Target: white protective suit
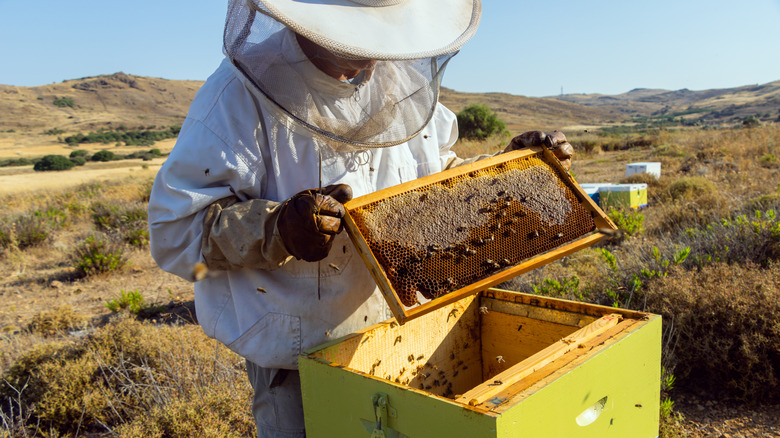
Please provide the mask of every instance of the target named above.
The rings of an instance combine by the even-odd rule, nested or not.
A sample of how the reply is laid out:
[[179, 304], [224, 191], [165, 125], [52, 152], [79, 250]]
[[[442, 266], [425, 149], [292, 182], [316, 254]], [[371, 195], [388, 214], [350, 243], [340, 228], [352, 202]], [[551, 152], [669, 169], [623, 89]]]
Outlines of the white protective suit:
[[[282, 202], [305, 189], [317, 188], [319, 184], [319, 157], [315, 140], [299, 130], [292, 131], [277, 115], [276, 108], [226, 59], [197, 93], [174, 148], [155, 181], [149, 206], [149, 217], [152, 255], [162, 269], [192, 281], [194, 265], [204, 260], [201, 241], [207, 208], [216, 201], [235, 196], [240, 201], [259, 199]], [[389, 309], [364, 264], [344, 232], [337, 236], [329, 256], [317, 264], [294, 260], [278, 244], [267, 253], [274, 255], [261, 267], [212, 271], [207, 278], [195, 284], [195, 303], [198, 320], [206, 334], [219, 340], [235, 352], [261, 367], [296, 369], [298, 354], [330, 339], [345, 335], [390, 317]], [[337, 153], [323, 146], [322, 185], [349, 184], [356, 197], [440, 171], [456, 157], [450, 149], [457, 137], [456, 117], [439, 103], [431, 120], [419, 135], [402, 145], [359, 152]], [[351, 93], [355, 86], [332, 79], [309, 63], [298, 63], [303, 69], [302, 74], [325, 93]], [[279, 41], [283, 55], [306, 60], [290, 31]], [[321, 284], [318, 298], [318, 265]]]

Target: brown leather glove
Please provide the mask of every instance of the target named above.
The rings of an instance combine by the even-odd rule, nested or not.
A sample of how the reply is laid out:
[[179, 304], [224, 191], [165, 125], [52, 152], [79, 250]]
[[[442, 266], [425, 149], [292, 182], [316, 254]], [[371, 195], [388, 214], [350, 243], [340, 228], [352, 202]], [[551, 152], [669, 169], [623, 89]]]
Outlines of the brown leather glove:
[[559, 160], [564, 168], [568, 171], [571, 166], [571, 159], [574, 152], [573, 148], [562, 132], [556, 130], [550, 133], [545, 133], [541, 131], [529, 131], [515, 137], [506, 148], [504, 152], [535, 146], [547, 146]]
[[310, 262], [319, 261], [327, 256], [333, 243], [334, 236], [343, 229], [341, 218], [346, 214], [343, 204], [352, 199], [352, 188], [345, 184], [325, 186], [319, 193], [316, 189], [305, 190], [293, 196], [282, 205], [277, 224], [278, 230], [285, 247], [292, 256]]

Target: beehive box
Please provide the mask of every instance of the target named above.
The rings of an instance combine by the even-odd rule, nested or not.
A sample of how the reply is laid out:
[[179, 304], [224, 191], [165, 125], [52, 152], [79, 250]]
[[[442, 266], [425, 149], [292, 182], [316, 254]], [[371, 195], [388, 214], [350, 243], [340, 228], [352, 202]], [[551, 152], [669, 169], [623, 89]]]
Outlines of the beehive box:
[[307, 437], [391, 437], [395, 438], [468, 437], [600, 437], [654, 437], [658, 436], [661, 332], [660, 316], [492, 289], [466, 297], [400, 325], [391, 319], [307, 352], [299, 358]]
[[531, 148], [508, 153], [435, 174], [352, 200], [346, 204], [346, 229], [400, 324], [471, 294], [476, 293], [599, 241], [604, 236], [598, 231], [615, 231], [616, 226], [574, 180], [550, 151], [543, 148]]
[[639, 162], [637, 163], [630, 163], [626, 165], [625, 176], [629, 176], [634, 174], [645, 173], [652, 175], [656, 178], [660, 178], [661, 174], [661, 162]]
[[621, 207], [637, 209], [642, 208], [647, 206], [647, 184], [613, 184], [603, 186], [599, 188], [599, 203], [600, 207], [605, 209], [609, 207]]
[[612, 185], [609, 183], [584, 183], [580, 185], [587, 195], [598, 205], [600, 201], [599, 196], [599, 191], [601, 187], [607, 185]]

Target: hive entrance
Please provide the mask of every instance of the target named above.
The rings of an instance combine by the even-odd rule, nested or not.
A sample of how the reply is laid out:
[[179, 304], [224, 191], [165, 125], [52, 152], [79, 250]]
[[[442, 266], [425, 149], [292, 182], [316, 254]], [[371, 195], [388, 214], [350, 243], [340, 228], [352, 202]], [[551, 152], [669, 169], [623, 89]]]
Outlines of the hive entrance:
[[523, 261], [572, 241], [594, 230], [594, 205], [588, 203], [589, 198], [577, 193], [572, 181], [549, 152], [535, 150], [517, 154], [512, 157], [498, 157], [481, 164], [455, 169], [354, 200], [348, 204], [347, 228], [361, 253], [381, 287], [383, 275], [392, 291], [384, 291], [386, 297], [396, 296], [402, 305], [408, 308], [425, 300], [433, 300], [514, 268]]

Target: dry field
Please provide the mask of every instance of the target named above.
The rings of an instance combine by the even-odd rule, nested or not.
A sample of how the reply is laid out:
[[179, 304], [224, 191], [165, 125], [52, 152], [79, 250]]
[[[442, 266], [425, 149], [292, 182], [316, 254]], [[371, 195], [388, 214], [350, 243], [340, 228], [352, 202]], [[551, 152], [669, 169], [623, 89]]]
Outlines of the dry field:
[[[130, 160], [79, 167], [63, 172], [34, 172], [30, 169], [0, 168], [0, 298], [0, 372], [5, 383], [0, 390], [0, 437], [10, 436], [201, 436], [252, 436], [254, 429], [249, 412], [249, 389], [240, 359], [203, 335], [195, 322], [191, 284], [158, 269], [147, 252], [145, 208], [150, 184], [159, 163]], [[611, 211], [623, 230], [608, 243], [578, 253], [504, 285], [512, 289], [662, 313], [665, 318], [665, 405], [661, 437], [752, 437], [780, 436], [780, 225], [780, 167], [776, 158], [780, 155], [780, 127], [766, 125], [754, 129], [686, 130], [608, 137], [574, 130], [568, 133], [577, 151], [572, 170], [579, 182], [621, 182], [625, 164], [634, 161], [661, 161], [663, 176], [657, 181], [648, 179], [650, 206], [640, 212]], [[508, 139], [490, 139], [486, 142], [459, 142], [455, 148], [461, 156], [497, 151]], [[7, 136], [0, 139], [0, 156], [8, 152]]]

